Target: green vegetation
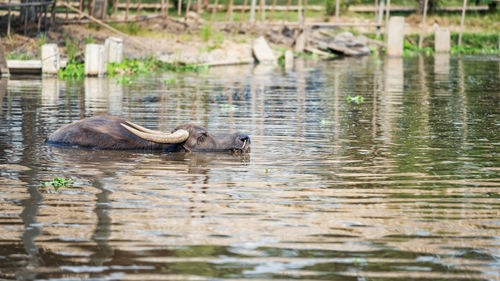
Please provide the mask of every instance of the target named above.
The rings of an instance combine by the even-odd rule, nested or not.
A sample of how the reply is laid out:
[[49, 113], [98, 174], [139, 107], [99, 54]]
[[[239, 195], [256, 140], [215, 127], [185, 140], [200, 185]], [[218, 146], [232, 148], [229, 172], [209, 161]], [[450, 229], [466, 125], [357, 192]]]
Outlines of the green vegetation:
[[84, 65], [83, 63], [73, 62], [69, 61], [66, 66], [65, 68], [59, 70], [59, 71], [58, 75], [60, 79], [69, 79], [76, 80], [83, 79], [84, 75]]
[[[459, 34], [454, 32], [450, 34], [451, 46], [450, 53], [455, 55], [476, 54], [499, 54], [500, 50], [498, 49], [499, 35], [494, 33], [466, 33], [462, 34], [462, 46], [458, 47], [458, 40]], [[430, 55], [434, 54], [434, 35], [432, 34], [424, 37], [422, 48], [418, 48], [419, 34], [410, 34], [405, 36], [403, 56], [411, 56], [419, 54], [423, 54]], [[375, 34], [367, 34], [367, 37], [375, 38]], [[379, 40], [384, 40], [383, 34]]]
[[163, 80], [163, 83], [166, 84], [177, 84], [178, 82], [179, 81], [175, 78], [167, 78]]
[[133, 59], [125, 59], [120, 63], [108, 63], [107, 70], [107, 74], [111, 76], [119, 74], [129, 74], [127, 75], [145, 74], [157, 71], [184, 72], [199, 72], [207, 69], [210, 67], [205, 66], [185, 64], [169, 63], [163, 62], [151, 56], [143, 60]]
[[347, 102], [350, 103], [360, 104], [364, 102], [364, 98], [361, 96], [355, 96], [353, 97], [349, 95], [347, 97]]
[[52, 180], [53, 181], [41, 182], [40, 184], [42, 187], [53, 186], [55, 191], [57, 191], [62, 187], [68, 187], [73, 185], [74, 183], [72, 179], [68, 179], [57, 177]]

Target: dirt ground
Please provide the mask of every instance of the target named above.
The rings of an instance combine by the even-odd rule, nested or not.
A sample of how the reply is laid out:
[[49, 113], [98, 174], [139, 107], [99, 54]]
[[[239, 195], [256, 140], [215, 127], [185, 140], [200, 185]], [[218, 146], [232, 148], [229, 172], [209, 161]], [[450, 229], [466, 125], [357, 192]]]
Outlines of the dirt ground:
[[83, 56], [84, 48], [87, 43], [103, 44], [106, 38], [113, 36], [123, 38], [124, 54], [126, 58], [142, 58], [152, 54], [159, 56], [176, 52], [194, 56], [205, 50], [228, 45], [231, 41], [240, 42], [246, 42], [245, 35], [239, 35], [235, 32], [227, 33], [220, 31], [213, 30], [212, 33], [219, 32], [222, 38], [222, 42], [214, 43], [215, 38], [208, 40], [204, 40], [199, 36], [200, 28], [203, 23], [190, 21], [186, 23], [181, 20], [156, 18], [140, 22], [137, 27], [142, 35], [134, 36], [119, 34], [103, 27], [89, 28], [88, 23], [76, 24], [63, 24], [63, 20], [58, 20], [56, 25], [50, 27], [44, 38], [33, 32], [27, 36], [20, 35], [23, 32], [14, 33], [10, 36], [2, 38], [5, 53], [9, 57], [20, 57], [39, 58], [40, 46], [44, 43], [57, 43], [64, 60], [67, 53], [66, 45], [69, 44], [79, 50], [79, 57]]

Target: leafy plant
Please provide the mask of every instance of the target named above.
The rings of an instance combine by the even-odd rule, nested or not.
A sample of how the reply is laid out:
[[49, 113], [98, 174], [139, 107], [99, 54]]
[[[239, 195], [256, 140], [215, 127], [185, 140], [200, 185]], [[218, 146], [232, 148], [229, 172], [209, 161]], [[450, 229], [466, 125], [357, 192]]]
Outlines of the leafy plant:
[[83, 63], [81, 63], [73, 62], [69, 61], [64, 69], [60, 69], [58, 74], [60, 79], [83, 79], [84, 75], [85, 67]]
[[68, 179], [57, 177], [52, 180], [52, 181], [43, 182], [42, 181], [40, 185], [44, 187], [49, 186], [53, 186], [55, 191], [57, 191], [62, 187], [68, 187], [73, 185], [74, 183], [72, 179]]
[[348, 94], [347, 99], [348, 103], [351, 103], [360, 104], [364, 102], [364, 98], [361, 96], [355, 96], [353, 97], [349, 95]]

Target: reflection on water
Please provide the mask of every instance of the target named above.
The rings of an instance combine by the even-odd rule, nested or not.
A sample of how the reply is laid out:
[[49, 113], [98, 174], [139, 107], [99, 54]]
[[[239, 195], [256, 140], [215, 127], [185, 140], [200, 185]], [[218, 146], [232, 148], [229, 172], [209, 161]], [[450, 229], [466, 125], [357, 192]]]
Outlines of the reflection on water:
[[[130, 279], [138, 280], [163, 279], [190, 280], [221, 279], [388, 280], [399, 279], [500, 280], [500, 205], [499, 196], [500, 61], [492, 57], [454, 57], [438, 56], [403, 59], [357, 58], [331, 61], [297, 60], [292, 71], [264, 65], [215, 68], [204, 74], [168, 74], [135, 78], [127, 85], [118, 84], [113, 78], [68, 82], [48, 78], [0, 81], [0, 278], [26, 280], [49, 279], [79, 280]], [[240, 155], [207, 153], [177, 154], [143, 153], [139, 151], [106, 151], [45, 146], [44, 138], [63, 124], [99, 113], [116, 114], [153, 129], [170, 130], [181, 123], [195, 123], [217, 132], [246, 131], [252, 138], [252, 153]], [[55, 191], [38, 183], [60, 176], [72, 177], [76, 186]], [[365, 97], [362, 104], [348, 104], [347, 95]], [[175, 76], [178, 85], [164, 85], [163, 80]]]

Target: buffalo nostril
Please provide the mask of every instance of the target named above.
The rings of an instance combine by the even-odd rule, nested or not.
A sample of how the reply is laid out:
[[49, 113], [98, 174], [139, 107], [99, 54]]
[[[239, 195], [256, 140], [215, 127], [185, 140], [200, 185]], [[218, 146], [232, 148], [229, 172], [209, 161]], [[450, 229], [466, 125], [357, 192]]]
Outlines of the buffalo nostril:
[[250, 137], [248, 135], [244, 134], [240, 134], [239, 136], [239, 140], [240, 138], [241, 142], [245, 142], [249, 143], [250, 141]]

